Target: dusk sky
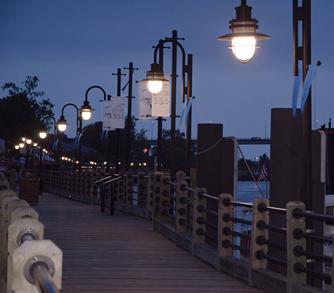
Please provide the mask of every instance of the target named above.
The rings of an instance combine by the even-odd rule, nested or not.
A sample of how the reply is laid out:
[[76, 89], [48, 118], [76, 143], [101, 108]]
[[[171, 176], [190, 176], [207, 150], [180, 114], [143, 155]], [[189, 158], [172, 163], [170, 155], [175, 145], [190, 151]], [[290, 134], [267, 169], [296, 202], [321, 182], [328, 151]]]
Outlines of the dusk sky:
[[[188, 53], [194, 53], [194, 70], [193, 93], [196, 98], [194, 102], [194, 130], [199, 122], [218, 122], [224, 124], [224, 133], [228, 136], [245, 137], [264, 136], [266, 127], [269, 136], [270, 118], [270, 110], [274, 107], [290, 107], [293, 81], [292, 70], [292, 0], [251, 0], [247, 3], [253, 7], [253, 16], [259, 20], [260, 32], [271, 35], [271, 39], [261, 43], [254, 59], [245, 65], [238, 62], [227, 47], [228, 44], [217, 41], [218, 36], [229, 32], [228, 23], [235, 15], [234, 7], [240, 4], [240, 0], [144, 0], [140, 1], [130, 0], [32, 0], [28, 1], [12, 0], [0, 0], [0, 83], [11, 81], [19, 83], [24, 80], [26, 75], [37, 75], [40, 79], [40, 87], [56, 106], [55, 112], [58, 119], [63, 103], [73, 102], [81, 106], [85, 90], [90, 86], [96, 84], [105, 88], [109, 94], [116, 94], [116, 81], [112, 74], [119, 67], [127, 66], [131, 60], [140, 70], [135, 73], [135, 80], [143, 80], [152, 60], [152, 47], [159, 39], [171, 35], [172, 29], [177, 29], [180, 36], [186, 39], [183, 43]], [[333, 89], [334, 63], [333, 47], [334, 41], [334, 27], [332, 15], [334, 8], [334, 0], [312, 0], [313, 7], [312, 20], [313, 32], [312, 49], [313, 61], [321, 60], [323, 65], [319, 68], [314, 89], [316, 117], [321, 125], [334, 115]], [[94, 116], [95, 121], [101, 120], [101, 106], [98, 101], [102, 97], [99, 91], [92, 92], [90, 98], [95, 109]], [[68, 108], [67, 116], [72, 130], [69, 134], [74, 134], [74, 113]], [[151, 135], [151, 122], [140, 122], [138, 126], [147, 128], [149, 138]], [[171, 62], [170, 54], [166, 53], [166, 74]], [[136, 84], [133, 95], [138, 96]], [[137, 113], [137, 99], [134, 108]], [[156, 124], [154, 123], [154, 137]], [[164, 125], [169, 127], [169, 122]]]

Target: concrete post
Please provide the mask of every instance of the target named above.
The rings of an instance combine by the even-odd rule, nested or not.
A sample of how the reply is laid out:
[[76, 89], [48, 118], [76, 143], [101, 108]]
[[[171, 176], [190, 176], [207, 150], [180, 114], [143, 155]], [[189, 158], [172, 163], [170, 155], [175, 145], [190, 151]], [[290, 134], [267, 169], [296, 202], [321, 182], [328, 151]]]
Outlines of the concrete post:
[[34, 240], [32, 241], [27, 241], [17, 248], [9, 258], [8, 273], [7, 292], [24, 293], [39, 293], [39, 290], [34, 283], [30, 270], [33, 264], [40, 262], [45, 264], [57, 289], [61, 291], [62, 285], [62, 252], [51, 240]]
[[126, 177], [126, 208], [130, 208], [133, 204], [133, 177], [129, 174], [127, 174]]
[[177, 233], [184, 233], [187, 229], [187, 202], [188, 190], [187, 192], [186, 188], [188, 185], [186, 179], [186, 173], [182, 171], [176, 173], [176, 193], [175, 206], [176, 204], [175, 211], [175, 229]]
[[305, 238], [296, 239], [294, 236], [294, 231], [298, 229], [305, 233], [306, 226], [304, 218], [296, 219], [293, 216], [293, 211], [296, 209], [300, 209], [301, 211], [305, 211], [305, 207], [304, 203], [297, 201], [292, 202], [288, 202], [287, 205], [287, 265], [288, 263], [287, 272], [287, 293], [293, 293], [292, 285], [305, 285], [307, 281], [307, 276], [303, 273], [296, 273], [294, 269], [295, 265], [299, 263], [306, 267], [306, 256], [295, 256], [294, 251], [295, 247], [299, 246], [306, 251], [306, 242]]
[[154, 192], [154, 177], [153, 173], [152, 173], [148, 175], [147, 192], [147, 207], [146, 205], [148, 219], [151, 220], [152, 220], [153, 216], [153, 210]]
[[267, 256], [268, 250], [268, 245], [264, 244], [258, 244], [258, 239], [263, 238], [268, 240], [268, 229], [263, 229], [261, 230], [257, 228], [257, 225], [260, 221], [266, 223], [264, 224], [269, 224], [269, 215], [268, 211], [261, 211], [261, 207], [264, 208], [269, 206], [269, 200], [262, 198], [256, 198], [253, 203], [252, 220], [251, 240], [250, 251], [250, 270], [263, 269], [267, 268], [267, 259], [258, 259], [256, 255], [259, 251], [263, 251]]
[[233, 243], [233, 238], [232, 234], [233, 228], [233, 221], [227, 221], [226, 217], [233, 217], [233, 208], [232, 204], [227, 204], [234, 199], [231, 194], [219, 194], [218, 213], [218, 232], [217, 230], [218, 236], [217, 255], [218, 261], [217, 268], [218, 270], [220, 265], [219, 263], [220, 257], [228, 257], [233, 256], [233, 250], [229, 245]]
[[204, 210], [200, 207], [206, 208], [206, 201], [205, 197], [202, 196], [202, 194], [206, 193], [206, 189], [202, 188], [196, 188], [194, 193], [193, 196], [193, 220], [192, 241], [192, 253], [194, 256], [195, 246], [198, 244], [203, 244], [205, 243], [205, 239], [206, 225], [198, 219], [203, 219], [203, 221], [206, 221], [206, 214]]

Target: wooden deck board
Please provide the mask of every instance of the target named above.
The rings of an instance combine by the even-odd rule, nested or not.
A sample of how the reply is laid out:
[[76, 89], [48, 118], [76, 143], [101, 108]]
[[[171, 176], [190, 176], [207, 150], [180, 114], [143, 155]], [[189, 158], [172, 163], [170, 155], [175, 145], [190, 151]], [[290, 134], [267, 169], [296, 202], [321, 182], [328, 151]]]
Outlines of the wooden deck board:
[[114, 292], [141, 292], [145, 293], [158, 292], [229, 292], [233, 293], [250, 292], [263, 292], [249, 287], [243, 283], [217, 271], [193, 257], [187, 252], [180, 249], [153, 230], [147, 221], [121, 213], [113, 217], [109, 215], [100, 213], [98, 207], [72, 201], [48, 194], [44, 194], [40, 199], [40, 203], [37, 209], [40, 214], [41, 221], [45, 224], [46, 238], [54, 241], [64, 252], [63, 293]]

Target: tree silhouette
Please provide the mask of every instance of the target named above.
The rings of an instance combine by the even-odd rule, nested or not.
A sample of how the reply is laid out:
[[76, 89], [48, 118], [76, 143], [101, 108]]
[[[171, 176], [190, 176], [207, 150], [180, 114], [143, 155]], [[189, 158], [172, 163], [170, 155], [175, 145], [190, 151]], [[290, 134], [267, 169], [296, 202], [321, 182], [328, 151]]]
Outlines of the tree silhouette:
[[32, 138], [37, 138], [38, 130], [44, 126], [49, 128], [51, 124], [51, 120], [54, 115], [52, 110], [54, 106], [49, 99], [43, 99], [45, 92], [37, 90], [39, 79], [35, 76], [27, 76], [25, 81], [23, 83], [22, 81], [23, 87], [18, 86], [12, 82], [5, 83], [1, 88], [8, 95], [0, 99], [0, 137], [6, 140], [7, 143], [14, 144], [20, 137], [25, 136]]

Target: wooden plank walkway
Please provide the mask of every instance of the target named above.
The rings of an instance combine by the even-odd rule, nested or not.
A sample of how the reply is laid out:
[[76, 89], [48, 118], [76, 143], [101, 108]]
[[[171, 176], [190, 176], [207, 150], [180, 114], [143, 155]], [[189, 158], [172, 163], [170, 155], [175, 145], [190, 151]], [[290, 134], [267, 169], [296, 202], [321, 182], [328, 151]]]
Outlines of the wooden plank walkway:
[[145, 293], [154, 292], [228, 292], [232, 293], [247, 292], [262, 292], [219, 272], [177, 247], [162, 236], [152, 230], [149, 222], [139, 218], [120, 213], [112, 218], [108, 213], [102, 214], [97, 206], [92, 206], [72, 201], [48, 194], [44, 194], [40, 199], [40, 203], [37, 209], [40, 214], [41, 220], [45, 225], [47, 239], [52, 239], [64, 252], [63, 293], [114, 292], [141, 292]]

